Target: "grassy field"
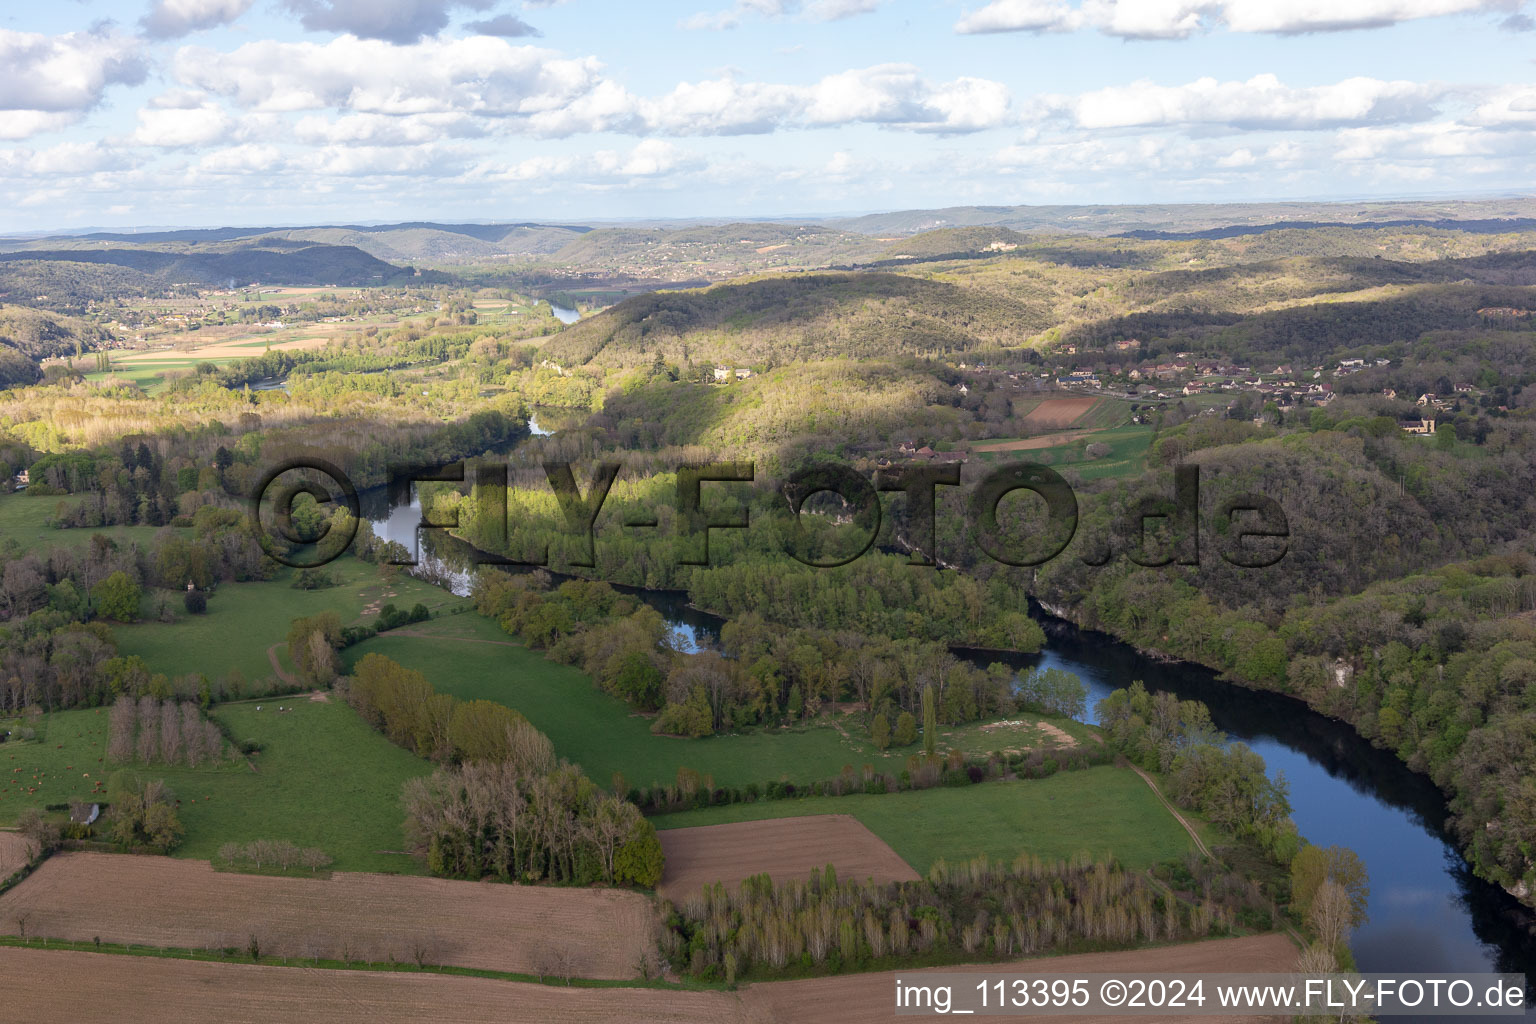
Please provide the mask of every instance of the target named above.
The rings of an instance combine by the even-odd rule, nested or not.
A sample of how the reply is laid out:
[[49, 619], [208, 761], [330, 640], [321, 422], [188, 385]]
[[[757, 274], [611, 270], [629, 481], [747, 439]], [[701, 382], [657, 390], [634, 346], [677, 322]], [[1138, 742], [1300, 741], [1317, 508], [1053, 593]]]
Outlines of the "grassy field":
[[[224, 705], [213, 712], [237, 738], [261, 743], [261, 753], [214, 768], [132, 767], [142, 779], [164, 779], [181, 802], [180, 815], [187, 837], [175, 855], [210, 860], [222, 843], [269, 839], [320, 847], [333, 857], [336, 870], [420, 873], [415, 860], [398, 852], [402, 846], [400, 788], [407, 779], [430, 772], [432, 766], [383, 739], [344, 704], [298, 698]], [[75, 797], [100, 800], [112, 768], [104, 764], [108, 717], [105, 708], [48, 713], [37, 724], [38, 740], [0, 744], [0, 822], [11, 823], [25, 807], [64, 803]]]
[[53, 547], [82, 547], [88, 544], [91, 536], [96, 533], [103, 533], [125, 543], [132, 540], [147, 545], [159, 528], [146, 526], [116, 526], [93, 529], [54, 529], [46, 524], [61, 501], [72, 503], [79, 500], [65, 496], [51, 496], [21, 492], [0, 494], [0, 540], [15, 539], [28, 551], [44, 554]]
[[941, 788], [887, 795], [861, 794], [727, 805], [651, 818], [658, 829], [664, 829], [817, 814], [850, 814], [857, 818], [921, 873], [940, 857], [952, 862], [983, 854], [1008, 861], [1023, 851], [1045, 858], [1064, 858], [1083, 851], [1098, 857], [1109, 853], [1133, 869], [1180, 857], [1193, 846], [1187, 834], [1130, 769], [1102, 766], [1034, 780], [984, 783], [962, 788]]
[[436, 612], [468, 604], [449, 592], [401, 572], [387, 585], [381, 582], [376, 566], [348, 556], [324, 567], [342, 582], [332, 588], [308, 591], [291, 587], [294, 570], [285, 569], [269, 581], [223, 584], [209, 597], [207, 614], [191, 616], [183, 611], [179, 595], [172, 595], [172, 606], [178, 617], [172, 624], [152, 620], [114, 628], [121, 653], [141, 655], [154, 671], [175, 675], [199, 671], [213, 679], [237, 668], [249, 681], [273, 675], [267, 648], [284, 641], [292, 619], [334, 609], [345, 625], [373, 618], [382, 602], [408, 608], [420, 601]]
[[[1154, 431], [1150, 426], [1130, 425], [1096, 430], [1086, 435], [1077, 434], [1077, 428], [1065, 435], [1062, 443], [1023, 451], [975, 451], [972, 456], [981, 463], [989, 465], [1026, 461], [1049, 466], [1059, 471], [1069, 468], [1084, 479], [1129, 476], [1143, 472]], [[1098, 459], [1089, 459], [1085, 452], [1086, 446], [1093, 443], [1109, 444], [1110, 453]], [[1020, 438], [988, 438], [986, 444], [1027, 440]], [[1093, 411], [1108, 405], [1124, 405], [1119, 403], [1104, 402]]]
[[386, 634], [343, 651], [348, 666], [367, 653], [378, 653], [423, 673], [439, 690], [466, 699], [490, 699], [516, 708], [551, 739], [558, 754], [583, 766], [590, 776], [605, 785], [618, 770], [632, 786], [672, 782], [681, 766], [712, 776], [716, 784], [735, 786], [784, 778], [800, 783], [837, 775], [845, 765], [873, 764], [884, 771], [899, 771], [914, 748], [880, 753], [861, 737], [845, 736], [829, 723], [798, 729], [692, 739], [655, 736], [650, 731], [651, 719], [632, 712], [626, 704], [598, 690], [586, 674], [548, 659], [514, 642], [493, 622], [467, 613], [408, 628], [406, 632], [433, 631], [441, 638]]

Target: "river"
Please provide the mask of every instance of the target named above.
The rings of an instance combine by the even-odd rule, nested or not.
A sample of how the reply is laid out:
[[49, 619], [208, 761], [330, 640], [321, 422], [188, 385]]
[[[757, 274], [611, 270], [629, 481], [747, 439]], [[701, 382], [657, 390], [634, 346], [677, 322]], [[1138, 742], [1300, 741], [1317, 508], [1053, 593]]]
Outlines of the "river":
[[[1536, 976], [1536, 941], [1531, 930], [1532, 915], [1502, 890], [1473, 876], [1445, 832], [1446, 805], [1436, 787], [1388, 753], [1376, 749], [1341, 722], [1324, 717], [1291, 698], [1229, 685], [1199, 666], [1155, 660], [1106, 635], [1083, 631], [1037, 608], [1048, 635], [1042, 654], [1007, 658], [1015, 668], [1056, 667], [1076, 674], [1089, 688], [1089, 708], [1112, 691], [1140, 678], [1150, 690], [1164, 690], [1208, 704], [1216, 726], [1262, 755], [1271, 773], [1282, 775], [1289, 785], [1294, 819], [1302, 835], [1315, 844], [1348, 846], [1361, 856], [1371, 876], [1369, 919], [1351, 940], [1359, 969], [1366, 972], [1513, 972]], [[684, 594], [619, 588], [634, 593], [658, 609], [674, 629], [680, 649], [695, 651], [718, 642], [719, 618], [689, 607]], [[469, 547], [441, 533], [422, 534], [421, 571], [461, 594], [468, 594], [472, 572]], [[365, 514], [379, 535], [417, 551], [418, 503], [388, 507], [381, 489], [365, 495]], [[999, 659], [994, 655], [967, 655], [980, 663]], [[1536, 1020], [1534, 1009], [1524, 1019]]]

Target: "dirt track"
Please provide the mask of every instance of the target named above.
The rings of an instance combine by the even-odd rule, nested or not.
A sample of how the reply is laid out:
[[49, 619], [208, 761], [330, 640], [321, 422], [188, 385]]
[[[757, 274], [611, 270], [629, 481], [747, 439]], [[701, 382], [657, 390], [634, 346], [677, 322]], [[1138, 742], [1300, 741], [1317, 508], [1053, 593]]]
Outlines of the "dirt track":
[[5, 978], [5, 998], [0, 1001], [0, 1024], [63, 1022], [74, 1024], [294, 1024], [306, 1021], [342, 1024], [602, 1024], [615, 1021], [656, 1024], [747, 1024], [736, 997], [724, 993], [612, 988], [568, 988], [445, 975], [316, 970], [182, 961], [130, 956], [9, 948], [0, 948], [0, 977]]
[[615, 890], [539, 887], [359, 873], [312, 879], [215, 872], [206, 861], [71, 852], [55, 856], [0, 899], [0, 934], [19, 934], [21, 915], [26, 915], [28, 936], [190, 948], [246, 948], [252, 934], [271, 955], [410, 962], [422, 954], [424, 962], [530, 974], [559, 974], [608, 979], [637, 978], [639, 961], [652, 942], [653, 909], [647, 897]]
[[666, 859], [665, 873], [657, 894], [675, 900], [716, 881], [731, 885], [755, 874], [767, 873], [776, 880], [806, 877], [810, 870], [834, 864], [840, 878], [886, 881], [918, 880], [919, 875], [877, 836], [850, 815], [816, 815], [658, 831]]

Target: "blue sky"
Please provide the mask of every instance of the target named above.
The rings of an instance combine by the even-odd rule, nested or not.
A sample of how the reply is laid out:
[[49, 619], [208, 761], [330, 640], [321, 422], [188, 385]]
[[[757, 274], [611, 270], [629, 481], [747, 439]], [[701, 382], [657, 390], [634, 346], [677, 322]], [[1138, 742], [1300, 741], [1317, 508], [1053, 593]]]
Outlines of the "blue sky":
[[1528, 193], [1536, 114], [1536, 15], [1520, 0], [670, 0], [640, 4], [572, 0], [55, 0], [0, 15], [0, 231], [87, 226], [266, 224], [415, 219], [491, 220], [818, 214], [967, 204], [1178, 202]]

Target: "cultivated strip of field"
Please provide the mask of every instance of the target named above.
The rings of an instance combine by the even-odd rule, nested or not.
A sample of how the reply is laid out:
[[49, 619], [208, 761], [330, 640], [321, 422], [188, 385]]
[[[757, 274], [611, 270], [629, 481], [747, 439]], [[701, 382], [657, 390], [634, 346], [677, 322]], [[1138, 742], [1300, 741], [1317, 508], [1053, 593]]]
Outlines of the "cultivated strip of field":
[[871, 879], [882, 882], [918, 880], [920, 876], [883, 841], [851, 815], [829, 814], [773, 820], [752, 821], [668, 830], [658, 833], [666, 858], [665, 873], [657, 891], [662, 896], [676, 901], [716, 881], [732, 886], [750, 876], [766, 873], [776, 881], [802, 877], [831, 863], [841, 879]]
[[32, 842], [16, 832], [0, 832], [0, 881], [8, 878], [11, 874], [25, 866], [32, 854]]
[[1053, 447], [1069, 443], [1094, 434], [1094, 430], [1074, 430], [1034, 438], [977, 443], [971, 446], [971, 450], [978, 453], [987, 452], [1018, 451], [1033, 450]]
[[[1030, 959], [1005, 964], [937, 969], [945, 971], [1055, 975], [1086, 973], [1107, 973], [1286, 972], [1292, 969], [1298, 954], [1291, 940], [1281, 933], [1269, 933], [1264, 935], [1206, 941], [1128, 951]], [[753, 984], [741, 990], [742, 1003], [755, 1019], [812, 1024], [881, 1024], [912, 1020], [894, 1015], [894, 982], [896, 971], [791, 981]], [[1055, 1018], [1082, 1024], [1123, 1024], [1134, 1021], [1158, 1021], [1164, 1024], [1185, 1020], [1209, 1024], [1257, 1024], [1265, 1018], [1220, 1016], [1180, 1017], [1084, 1016]], [[902, 980], [919, 980], [926, 971], [910, 970], [898, 972]]]
[[555, 973], [598, 979], [632, 979], [653, 940], [653, 906], [640, 894], [611, 890], [539, 887], [359, 873], [337, 873], [329, 878], [278, 877], [215, 872], [206, 861], [70, 852], [55, 856], [0, 899], [0, 933], [26, 935], [61, 939], [170, 947], [244, 950], [255, 935], [263, 952], [276, 956], [428, 963], [525, 974]]
[[1024, 423], [1032, 429], [1059, 429], [1073, 426], [1086, 414], [1103, 400], [1097, 397], [1087, 396], [1068, 398], [1043, 398], [1023, 419]]
[[449, 975], [292, 968], [198, 962], [147, 957], [13, 948], [0, 948], [0, 976], [6, 979], [4, 1000], [0, 1002], [0, 1022], [68, 1021], [74, 1024], [292, 1024], [297, 1021], [321, 1021], [330, 1024], [602, 1024], [615, 1021], [650, 1024], [747, 1024], [736, 996], [721, 992], [688, 992], [662, 989], [572, 988]]

